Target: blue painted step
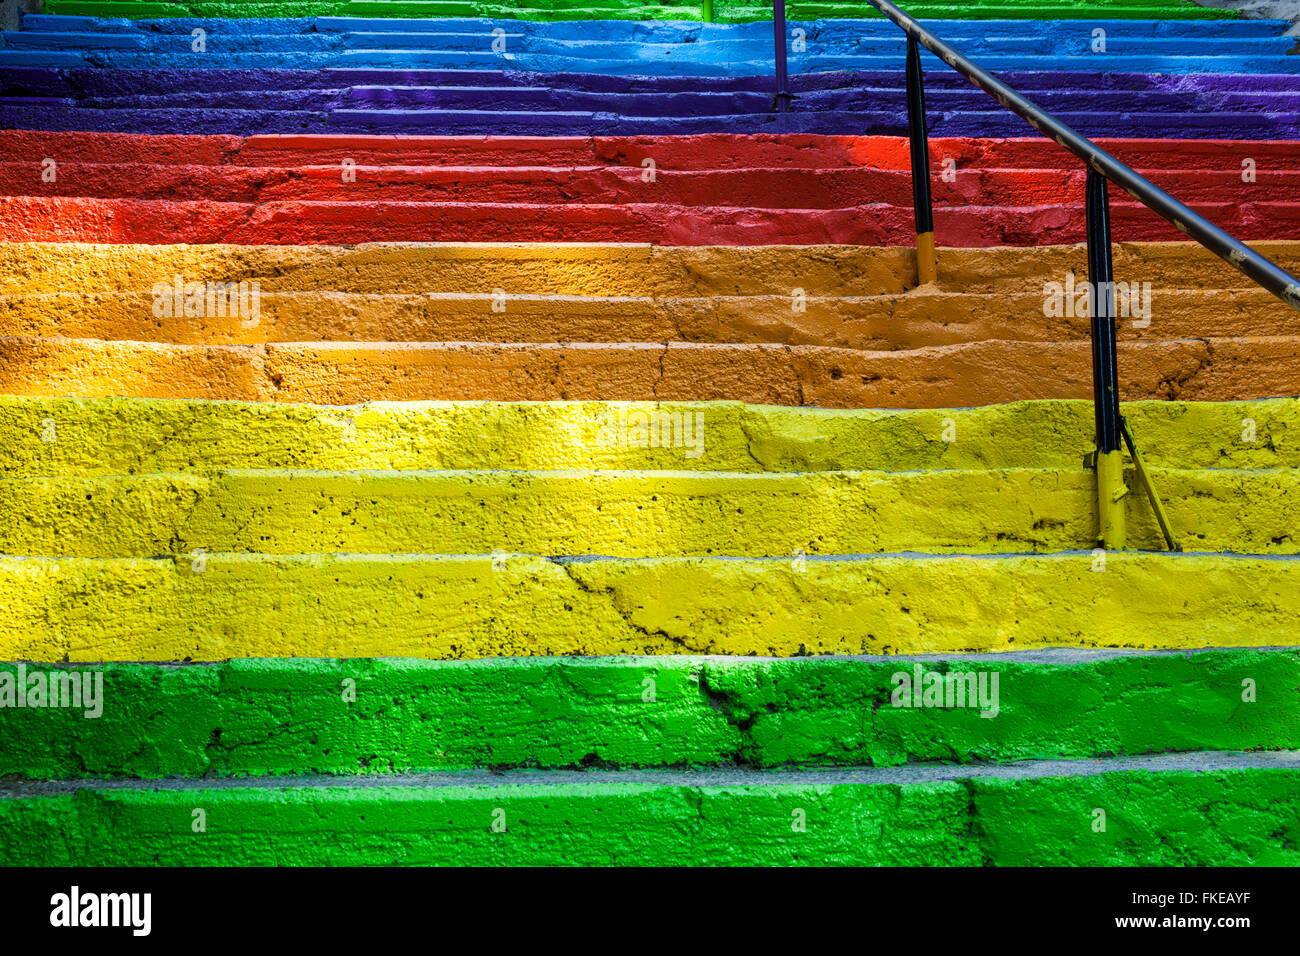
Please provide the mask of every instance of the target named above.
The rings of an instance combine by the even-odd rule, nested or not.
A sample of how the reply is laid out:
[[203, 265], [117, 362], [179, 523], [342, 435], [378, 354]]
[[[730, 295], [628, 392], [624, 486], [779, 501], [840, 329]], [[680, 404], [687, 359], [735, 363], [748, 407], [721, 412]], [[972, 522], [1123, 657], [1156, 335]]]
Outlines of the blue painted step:
[[[772, 40], [772, 23], [710, 24], [691, 22], [603, 20], [540, 22], [525, 20], [472, 18], [391, 19], [320, 17], [316, 18], [232, 19], [173, 18], [138, 20], [69, 16], [27, 15], [22, 22], [22, 29], [38, 32], [188, 34], [196, 27], [220, 34], [293, 34], [371, 32], [488, 32], [500, 27], [508, 33], [541, 35], [562, 39], [632, 39], [650, 42], [668, 42], [696, 38], [746, 37]], [[926, 25], [946, 39], [974, 38], [1003, 35], [1042, 36], [1090, 35], [1094, 28], [1106, 29], [1108, 35], [1225, 38], [1276, 37], [1285, 33], [1291, 23], [1278, 19], [1181, 21], [1099, 19], [1095, 20], [925, 20]], [[802, 29], [809, 38], [898, 36], [899, 29], [881, 18], [860, 20], [840, 19], [787, 22], [788, 30]]]
[[[375, 21], [332, 18], [276, 21], [170, 20], [139, 22], [38, 16], [25, 18], [23, 31], [4, 34], [0, 65], [121, 68], [239, 68], [316, 69], [329, 68], [514, 69], [635, 75], [760, 75], [773, 70], [770, 24], [642, 24], [626, 21], [573, 21], [545, 24], [504, 20]], [[1155, 21], [949, 21], [941, 24], [952, 43], [992, 70], [1060, 69], [1169, 73], [1300, 73], [1300, 58], [1287, 55], [1296, 39], [1282, 36], [1283, 21], [1209, 21], [1166, 24]], [[795, 72], [902, 69], [902, 33], [881, 20], [791, 23], [791, 69]], [[1106, 30], [1106, 52], [1092, 51], [1093, 29]], [[196, 52], [191, 30], [203, 29], [203, 52]], [[927, 66], [937, 70], [945, 67], [926, 52]]]
[[[88, 51], [84, 52], [0, 49], [0, 66], [133, 69], [309, 69], [337, 68], [525, 70], [539, 72], [579, 72], [616, 75], [745, 76], [771, 74], [773, 61], [763, 58], [722, 63], [667, 59], [610, 60], [527, 53], [498, 55], [492, 53], [420, 51], [342, 51], [335, 53], [175, 53], [127, 51]], [[1014, 56], [991, 55], [978, 57], [981, 66], [990, 71], [1057, 70], [1182, 74], [1205, 73], [1232, 74], [1300, 74], [1300, 57], [1181, 56], [1177, 57], [1108, 55], [1104, 57]], [[904, 61], [901, 53], [891, 56], [839, 56], [802, 55], [790, 57], [791, 73], [854, 70], [903, 70]], [[939, 71], [947, 67], [928, 53], [924, 55], [926, 70]]]

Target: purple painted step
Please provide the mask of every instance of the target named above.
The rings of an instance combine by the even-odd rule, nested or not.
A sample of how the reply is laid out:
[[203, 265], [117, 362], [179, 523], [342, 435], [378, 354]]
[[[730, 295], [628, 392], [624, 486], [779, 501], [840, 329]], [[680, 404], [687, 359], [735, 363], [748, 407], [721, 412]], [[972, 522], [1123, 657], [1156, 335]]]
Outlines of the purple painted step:
[[[906, 123], [897, 73], [810, 73], [793, 78], [797, 101], [791, 114], [771, 114], [771, 78], [645, 77], [481, 71], [297, 70], [131, 71], [0, 68], [0, 127], [153, 133], [188, 132], [238, 134], [306, 132], [327, 133], [565, 135], [731, 132], [902, 133]], [[1192, 138], [1292, 138], [1300, 136], [1300, 76], [1011, 73], [1003, 78], [1086, 135]], [[1034, 130], [951, 72], [927, 75], [931, 133], [952, 136], [1014, 136], [1032, 134]]]
[[[198, 108], [226, 110], [331, 112], [337, 110], [447, 110], [503, 112], [615, 112], [624, 117], [661, 116], [691, 117], [770, 112], [772, 96], [757, 92], [641, 92], [616, 94], [534, 87], [356, 86], [341, 89], [196, 91], [83, 97], [5, 97], [2, 105], [60, 105], [94, 109], [143, 109]], [[1204, 113], [1300, 113], [1300, 91], [1227, 93], [1198, 96], [1181, 92], [1096, 90], [1048, 90], [1033, 92], [1034, 101], [1052, 112]], [[797, 99], [798, 112], [897, 112], [905, 109], [905, 95], [902, 89], [857, 88], [803, 92]], [[986, 112], [992, 101], [978, 89], [930, 90], [926, 104], [936, 115], [955, 112]]]
[[[0, 106], [0, 128], [115, 132], [220, 134], [317, 133], [440, 135], [658, 135], [701, 133], [795, 133], [904, 135], [907, 121], [903, 112], [869, 112], [750, 114], [697, 117], [617, 117], [609, 113], [569, 112], [398, 111], [262, 112], [243, 110], [213, 111], [209, 109], [95, 110], [64, 106]], [[1241, 114], [1125, 114], [1064, 112], [1056, 115], [1063, 121], [1089, 137], [1140, 137], [1214, 139], [1300, 139], [1300, 120], [1295, 115]], [[1036, 135], [1030, 125], [1002, 110], [984, 113], [963, 113], [931, 116], [930, 133], [943, 136], [1007, 137]]]

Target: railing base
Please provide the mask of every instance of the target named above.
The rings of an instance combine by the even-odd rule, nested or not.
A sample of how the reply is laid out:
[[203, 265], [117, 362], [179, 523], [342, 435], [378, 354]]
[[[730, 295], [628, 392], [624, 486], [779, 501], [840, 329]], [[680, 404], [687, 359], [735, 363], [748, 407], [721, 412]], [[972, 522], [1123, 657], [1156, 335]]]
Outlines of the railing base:
[[937, 260], [934, 235], [933, 231], [917, 234], [916, 241], [917, 273], [918, 284], [923, 285], [937, 281]]
[[1095, 457], [1100, 521], [1099, 540], [1104, 550], [1124, 550], [1126, 538], [1126, 521], [1125, 506], [1129, 490], [1124, 481], [1123, 453], [1119, 450], [1107, 452], [1098, 450]]
[[1162, 502], [1155, 488], [1153, 480], [1137, 447], [1132, 429], [1122, 415], [1120, 421], [1122, 434], [1129, 451], [1138, 481], [1146, 493], [1169, 551], [1180, 553], [1182, 549], [1175, 536], [1169, 519]]

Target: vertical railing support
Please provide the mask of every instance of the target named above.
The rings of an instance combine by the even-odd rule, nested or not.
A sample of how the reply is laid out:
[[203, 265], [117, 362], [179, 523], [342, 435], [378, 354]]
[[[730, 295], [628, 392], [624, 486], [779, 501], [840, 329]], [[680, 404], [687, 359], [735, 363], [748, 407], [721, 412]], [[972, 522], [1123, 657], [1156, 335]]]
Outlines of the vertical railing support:
[[785, 112], [789, 110], [791, 97], [788, 76], [785, 0], [774, 0], [773, 22], [775, 51], [776, 89], [774, 104], [777, 112]]
[[910, 35], [907, 40], [906, 73], [906, 87], [914, 209], [918, 283], [926, 284], [937, 280], [937, 270], [930, 185], [930, 170], [923, 87], [923, 78], [918, 43]]
[[1120, 415], [1111, 244], [1107, 179], [1089, 166], [1086, 181], [1086, 230], [1090, 303], [1096, 445], [1095, 463], [1097, 480], [1100, 543], [1106, 550], [1123, 550], [1125, 543], [1125, 501], [1128, 491], [1123, 479], [1122, 420]]
[[713, 3], [712, 0], [702, 0], [702, 18], [703, 22], [712, 23], [714, 19]]

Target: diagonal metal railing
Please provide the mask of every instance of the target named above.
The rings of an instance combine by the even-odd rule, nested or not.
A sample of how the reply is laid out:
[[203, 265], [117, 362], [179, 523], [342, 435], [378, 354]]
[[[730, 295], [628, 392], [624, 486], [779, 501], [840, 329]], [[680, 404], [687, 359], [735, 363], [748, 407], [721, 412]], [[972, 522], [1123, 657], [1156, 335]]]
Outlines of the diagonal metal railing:
[[[1123, 549], [1126, 537], [1124, 500], [1129, 491], [1124, 483], [1121, 444], [1126, 445], [1170, 550], [1179, 550], [1162, 504], [1136, 446], [1134, 435], [1120, 411], [1108, 183], [1113, 183], [1292, 308], [1300, 311], [1300, 279], [1239, 241], [952, 48], [926, 27], [888, 0], [866, 0], [907, 34], [906, 86], [918, 277], [921, 284], [938, 279], [920, 46], [925, 48], [998, 102], [1086, 164], [1085, 208], [1096, 443], [1090, 463], [1097, 471], [1100, 541], [1106, 549]], [[774, 27], [776, 51], [776, 109], [783, 112], [791, 103], [785, 52], [785, 0], [774, 0]]]

